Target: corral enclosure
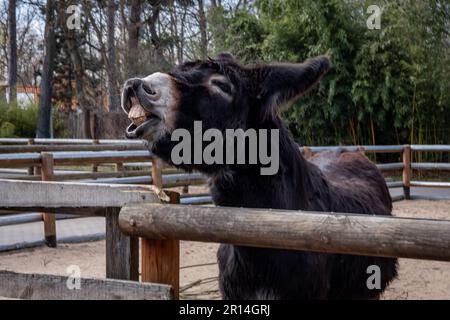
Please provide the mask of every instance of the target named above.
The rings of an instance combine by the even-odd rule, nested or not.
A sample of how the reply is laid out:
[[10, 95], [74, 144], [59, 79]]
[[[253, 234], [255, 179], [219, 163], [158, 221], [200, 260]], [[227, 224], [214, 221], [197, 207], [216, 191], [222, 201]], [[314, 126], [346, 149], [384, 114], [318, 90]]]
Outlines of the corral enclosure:
[[[349, 253], [440, 260], [449, 261], [449, 222], [441, 215], [415, 215], [413, 219], [406, 219], [312, 213], [235, 209], [217, 209], [209, 207], [173, 207], [169, 204], [147, 205], [147, 201], [192, 204], [208, 204], [211, 200], [205, 189], [193, 194], [188, 193], [190, 185], [200, 185], [205, 183], [205, 177], [197, 174], [186, 174], [170, 168], [166, 168], [153, 158], [141, 142], [129, 144], [122, 141], [52, 140], [26, 140], [3, 140], [0, 164], [3, 179], [0, 183], [4, 196], [0, 204], [6, 211], [2, 214], [12, 214], [11, 210], [46, 212], [42, 215], [46, 243], [50, 246], [56, 246], [57, 232], [54, 213], [66, 213], [80, 215], [106, 215], [106, 276], [110, 278], [147, 281], [172, 285], [173, 292], [164, 297], [178, 297], [180, 285], [180, 239], [213, 242], [227, 242], [246, 245]], [[446, 146], [355, 146], [346, 148], [351, 151], [370, 152], [390, 152], [399, 153], [402, 162], [377, 164], [381, 170], [403, 170], [402, 181], [388, 179], [387, 184], [393, 188], [402, 188], [402, 193], [395, 196], [396, 200], [419, 197], [409, 188], [428, 186], [443, 188], [448, 187], [447, 182], [428, 182], [412, 180], [411, 169], [449, 169], [447, 164], [411, 163], [411, 152], [437, 151], [446, 153], [450, 148]], [[18, 283], [28, 281], [25, 276], [3, 273], [3, 278], [15, 279], [9, 288], [19, 295]], [[141, 185], [149, 183], [161, 188], [183, 188], [184, 192], [179, 200], [177, 193], [160, 191]], [[304, 147], [303, 152], [306, 157], [334, 147]], [[201, 278], [189, 283], [183, 283], [182, 292], [202, 282]], [[109, 284], [93, 282], [100, 288], [109, 288], [122, 285], [115, 283]], [[194, 257], [198, 252], [181, 249], [182, 257], [188, 253]], [[80, 170], [80, 166], [89, 164], [90, 171]], [[107, 163], [114, 163], [113, 169], [104, 170]], [[317, 237], [313, 230], [322, 229], [321, 237]], [[446, 263], [442, 263], [442, 275], [446, 275]], [[194, 250], [204, 250], [202, 246], [193, 245]], [[21, 298], [39, 298], [22, 294]], [[119, 227], [130, 237], [124, 237]], [[135, 236], [143, 237], [140, 244]], [[62, 183], [44, 181], [72, 181]], [[214, 282], [214, 275], [206, 281]], [[444, 220], [429, 220], [429, 218], [439, 218]], [[143, 293], [140, 298], [150, 298]], [[109, 298], [98, 293], [97, 297]], [[34, 221], [42, 219], [38, 214]], [[10, 220], [21, 215], [10, 216]], [[210, 253], [216, 249], [208, 247]], [[119, 218], [119, 210], [124, 207]], [[349, 224], [344, 221], [354, 221]]]
[[[12, 270], [22, 273], [55, 274], [67, 277], [67, 265], [80, 265], [83, 277], [92, 278], [105, 278], [105, 241], [96, 241], [76, 244], [60, 244], [57, 251], [44, 246], [36, 248], [0, 253], [0, 269]], [[450, 266], [448, 262], [431, 261], [427, 260], [400, 259], [399, 277], [389, 286], [382, 298], [399, 300], [410, 299], [448, 299], [450, 295], [450, 283], [445, 280], [450, 278]], [[216, 260], [218, 245], [214, 243], [205, 243], [185, 241], [180, 241], [180, 299], [221, 299], [218, 290], [218, 270]], [[413, 201], [399, 201], [394, 203], [394, 216], [423, 217], [438, 219], [448, 219], [448, 213], [449, 201], [438, 201], [417, 200]]]

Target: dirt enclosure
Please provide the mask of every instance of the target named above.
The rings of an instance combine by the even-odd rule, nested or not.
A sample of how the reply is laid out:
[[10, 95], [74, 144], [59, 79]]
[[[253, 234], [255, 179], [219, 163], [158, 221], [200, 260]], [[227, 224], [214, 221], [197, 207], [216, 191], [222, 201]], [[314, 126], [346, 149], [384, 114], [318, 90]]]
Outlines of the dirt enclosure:
[[[104, 241], [88, 243], [61, 245], [56, 249], [40, 248], [10, 252], [0, 253], [0, 270], [9, 270], [19, 272], [67, 275], [66, 270], [69, 265], [79, 265], [83, 277], [105, 277], [105, 245]], [[450, 299], [450, 262], [442, 262], [406, 259], [400, 259], [399, 277], [393, 282], [382, 298], [387, 299]], [[181, 299], [216, 299], [220, 298], [217, 287], [217, 268], [215, 256], [218, 244], [187, 242], [181, 242]], [[450, 201], [402, 201], [394, 203], [394, 215], [404, 217], [416, 217], [446, 219], [450, 219]]]

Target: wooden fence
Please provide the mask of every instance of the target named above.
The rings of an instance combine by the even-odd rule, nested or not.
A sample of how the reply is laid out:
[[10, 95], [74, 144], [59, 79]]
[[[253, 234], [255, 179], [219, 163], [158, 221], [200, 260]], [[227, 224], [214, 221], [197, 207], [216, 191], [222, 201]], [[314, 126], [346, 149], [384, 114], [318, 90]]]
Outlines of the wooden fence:
[[[141, 141], [107, 140], [65, 139], [0, 139], [0, 167], [4, 174], [0, 173], [0, 178], [19, 180], [64, 181], [78, 180], [91, 183], [120, 184], [153, 184], [161, 188], [169, 188], [183, 186], [205, 184], [206, 178], [202, 175], [197, 173], [189, 174], [176, 169], [163, 167], [145, 147], [145, 143]], [[41, 217], [44, 222], [45, 243], [51, 247], [56, 246], [56, 230], [55, 215], [44, 212]], [[184, 197], [182, 203], [187, 204], [211, 202], [210, 197], [203, 196], [199, 198], [194, 194], [190, 194], [189, 197]], [[56, 170], [55, 166], [86, 166], [92, 164], [92, 171], [62, 170]], [[151, 165], [143, 169], [137, 170], [126, 170], [124, 164], [142, 166], [142, 162], [149, 163], [150, 160]], [[98, 165], [113, 164], [115, 168], [114, 172], [98, 172]], [[28, 167], [26, 174], [15, 169]], [[39, 217], [33, 216], [35, 222]], [[18, 217], [17, 222], [23, 222]]]
[[[358, 215], [230, 208], [188, 207], [161, 203], [203, 204], [212, 202], [209, 194], [199, 194], [193, 197], [160, 190], [164, 188], [205, 183], [205, 178], [199, 174], [186, 174], [172, 168], [166, 168], [146, 149], [143, 141], [64, 139], [0, 139], [0, 167], [6, 176], [15, 180], [0, 180], [1, 199], [0, 206], [6, 213], [38, 211], [43, 213], [45, 234], [48, 245], [56, 245], [55, 212], [84, 216], [100, 215], [106, 218], [106, 268], [107, 280], [83, 279], [89, 290], [82, 296], [64, 289], [65, 277], [28, 275], [0, 272], [0, 279], [5, 285], [0, 288], [0, 295], [22, 298], [145, 298], [158, 299], [177, 298], [179, 289], [179, 240], [188, 240], [230, 243], [243, 245], [326, 252], [450, 261], [450, 222], [445, 220], [416, 219]], [[450, 183], [412, 180], [412, 170], [450, 170], [450, 163], [412, 163], [413, 152], [450, 152], [450, 146], [405, 145], [393, 146], [302, 147], [301, 151], [308, 158], [319, 152], [340, 149], [369, 153], [398, 153], [402, 162], [376, 164], [381, 171], [402, 170], [402, 181], [387, 181], [388, 187], [402, 187], [406, 199], [414, 198], [410, 196], [410, 187], [450, 187]], [[63, 170], [55, 167], [81, 166], [92, 165], [92, 171]], [[98, 165], [114, 164], [114, 172], [100, 172]], [[153, 284], [137, 284], [127, 280], [139, 280], [139, 246], [141, 265], [141, 281]], [[25, 283], [37, 290], [31, 291], [21, 291]], [[150, 184], [157, 187], [129, 185], [123, 184]], [[27, 174], [17, 171], [17, 168], [27, 168]], [[83, 182], [55, 182], [65, 180], [79, 180]], [[126, 170], [131, 166], [137, 166], [139, 170]]]
[[[179, 198], [177, 193], [161, 190], [152, 186], [135, 186], [29, 181], [0, 180], [0, 188], [3, 192], [0, 208], [11, 210], [42, 210], [46, 212], [59, 212], [106, 216], [106, 273], [108, 279], [139, 280], [139, 237], [141, 237], [141, 281], [155, 283], [145, 288], [136, 285], [130, 288], [130, 284], [89, 282], [91, 286], [103, 288], [102, 294], [92, 288], [88, 292], [90, 297], [101, 297], [105, 290], [119, 290], [125, 285], [136, 293], [140, 290], [153, 293], [136, 298], [178, 298], [179, 286], [179, 240], [185, 240], [230, 243], [239, 245], [323, 252], [450, 261], [450, 221], [336, 213], [216, 207], [186, 206], [177, 205]], [[42, 298], [44, 294], [53, 297], [51, 292], [65, 291], [57, 294], [64, 298], [80, 298], [61, 285], [65, 279], [49, 276], [36, 279], [25, 275], [0, 272], [0, 278], [8, 285], [0, 287], [0, 295], [18, 298]], [[110, 294], [102, 297], [124, 297], [123, 291], [116, 296]], [[35, 290], [35, 295], [25, 294]]]
[[[153, 184], [162, 188], [167, 188], [183, 186], [187, 192], [189, 185], [196, 185], [205, 184], [207, 178], [198, 173], [188, 174], [172, 168], [166, 168], [147, 150], [145, 141], [127, 140], [56, 139], [31, 139], [14, 138], [0, 140], [0, 178], [21, 180], [64, 181], [78, 180], [91, 183], [122, 184]], [[445, 188], [450, 187], [450, 182], [437, 182], [412, 180], [412, 170], [450, 170], [450, 163], [413, 163], [411, 159], [414, 152], [450, 152], [450, 146], [442, 145], [397, 145], [393, 146], [371, 146], [305, 147], [300, 148], [304, 155], [308, 158], [319, 152], [336, 150], [340, 149], [368, 153], [398, 153], [402, 157], [402, 162], [376, 164], [381, 171], [402, 170], [402, 181], [387, 181], [387, 186], [391, 188], [403, 187], [403, 195], [395, 197], [394, 200], [411, 199], [410, 187], [436, 187]], [[51, 246], [56, 245], [55, 216], [44, 213], [42, 217], [46, 236], [46, 243]], [[184, 194], [181, 199], [181, 204], [207, 204], [212, 202], [211, 196], [207, 194]], [[55, 169], [56, 166], [85, 166], [92, 165], [92, 171], [62, 170]], [[109, 164], [115, 165], [115, 171], [103, 172], [98, 171], [99, 165]], [[136, 170], [127, 170], [128, 166], [135, 166], [142, 169]], [[28, 168], [26, 174], [16, 168]]]
[[[61, 212], [86, 216], [104, 216], [106, 220], [106, 276], [110, 279], [128, 280], [139, 281], [139, 239], [135, 237], [129, 237], [120, 232], [118, 225], [118, 215], [121, 207], [129, 203], [178, 203], [179, 198], [177, 193], [162, 190], [152, 186], [137, 186], [93, 184], [66, 182], [51, 182], [4, 180], [0, 180], [0, 190], [2, 190], [2, 197], [0, 201], [0, 208], [12, 211], [23, 211], [36, 210], [51, 213]], [[153, 270], [152, 268], [159, 259], [159, 249], [157, 241], [142, 241], [141, 248], [141, 281], [146, 282], [154, 282], [154, 275], [146, 270]], [[0, 286], [0, 296], [8, 296], [21, 297], [16, 288], [24, 285], [24, 275], [0, 273], [0, 278], [5, 277], [9, 279], [8, 286]], [[41, 280], [35, 284], [37, 288], [49, 292], [53, 290], [66, 290], [61, 284], [63, 279], [52, 277], [47, 279], [37, 277]], [[174, 291], [168, 287], [158, 285], [152, 290], [153, 296], [142, 288], [138, 290], [144, 290], [142, 297], [163, 298], [176, 298], [178, 291]], [[96, 283], [104, 287], [103, 294], [107, 287], [111, 289], [118, 286], [129, 286], [129, 283], [111, 282], [113, 283]], [[179, 268], [178, 256], [171, 259], [171, 264], [163, 268], [175, 267]], [[60, 297], [78, 298], [74, 293], [67, 292]], [[171, 284], [173, 288], [177, 289], [178, 278], [174, 278]], [[24, 298], [40, 298], [39, 294], [30, 296], [25, 293]], [[27, 289], [28, 293], [32, 293], [35, 288]], [[124, 295], [119, 293], [115, 298], [119, 298]], [[92, 285], [92, 281], [82, 280]], [[32, 283], [28, 283], [25, 288], [29, 288]], [[112, 296], [110, 292], [105, 298]], [[178, 244], [177, 240], [171, 243]], [[171, 268], [169, 273], [174, 274]], [[102, 296], [97, 292], [97, 296]]]
[[388, 187], [403, 187], [404, 193], [404, 199], [411, 199], [410, 188], [413, 187], [450, 188], [450, 182], [422, 181], [412, 180], [412, 170], [443, 170], [450, 171], [450, 163], [420, 163], [412, 162], [413, 157], [413, 153], [428, 152], [450, 152], [450, 145], [394, 145], [392, 146], [337, 146], [330, 147], [326, 146], [312, 147], [302, 147], [301, 150], [306, 157], [310, 157], [319, 152], [341, 150], [352, 151], [356, 151], [368, 153], [400, 153], [402, 156], [402, 162], [389, 163], [383, 164], [377, 164], [377, 166], [381, 171], [402, 170], [402, 181], [387, 182]]

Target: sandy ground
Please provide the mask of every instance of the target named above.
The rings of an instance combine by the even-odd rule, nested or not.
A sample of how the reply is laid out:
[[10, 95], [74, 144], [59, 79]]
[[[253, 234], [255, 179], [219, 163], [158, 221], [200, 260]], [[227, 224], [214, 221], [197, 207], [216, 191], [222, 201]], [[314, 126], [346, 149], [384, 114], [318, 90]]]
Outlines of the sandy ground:
[[[41, 273], [67, 275], [66, 270], [69, 265], [79, 265], [83, 277], [105, 277], [105, 245], [104, 241], [88, 243], [61, 245], [56, 249], [51, 249], [44, 247], [20, 251], [0, 253], [0, 270], [8, 270], [27, 273]], [[399, 275], [384, 294], [382, 299], [450, 299], [450, 263], [407, 259], [400, 259]], [[181, 242], [181, 298], [188, 299], [218, 299], [217, 278], [218, 273], [215, 255], [218, 245], [206, 243]], [[395, 216], [450, 219], [450, 201], [403, 201], [394, 203], [394, 212]]]

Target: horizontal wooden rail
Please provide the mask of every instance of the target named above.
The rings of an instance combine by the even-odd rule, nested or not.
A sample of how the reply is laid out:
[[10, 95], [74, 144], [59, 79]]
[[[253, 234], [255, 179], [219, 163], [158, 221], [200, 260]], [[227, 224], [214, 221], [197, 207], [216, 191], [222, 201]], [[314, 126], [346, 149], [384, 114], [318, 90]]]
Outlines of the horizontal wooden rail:
[[130, 204], [122, 209], [119, 216], [119, 226], [125, 234], [153, 239], [174, 239], [194, 241], [229, 243], [246, 246], [263, 247], [361, 255], [423, 259], [450, 261], [450, 220], [439, 220], [400, 218], [367, 215], [335, 214], [312, 212], [215, 207], [148, 204]]
[[132, 202], [159, 201], [158, 192], [153, 186], [136, 186], [97, 184], [92, 183], [54, 182], [20, 181], [9, 180], [0, 180], [1, 199], [0, 200], [0, 208], [21, 208], [25, 210], [28, 208], [42, 208], [51, 209], [72, 208], [77, 211], [80, 208], [92, 208], [121, 207], [126, 204]]
[[450, 188], [450, 182], [440, 182], [422, 181], [416, 181], [412, 180], [410, 184], [413, 187], [421, 187], [440, 188]]
[[[326, 151], [335, 151], [340, 150], [358, 152], [356, 151], [361, 151], [375, 153], [398, 153], [403, 151], [403, 145], [388, 145], [380, 146], [364, 145], [362, 146], [315, 146], [307, 147], [311, 152], [316, 153]], [[306, 147], [302, 147], [300, 149], [302, 150]]]
[[145, 283], [140, 283], [132, 281], [128, 281], [107, 279], [100, 279], [80, 278], [79, 290], [69, 288], [68, 284], [76, 285], [68, 277], [51, 275], [35, 274], [26, 274], [4, 271], [0, 271], [0, 296], [17, 299], [38, 300], [156, 300], [167, 300], [173, 298], [173, 293], [171, 287], [163, 284]]
[[[153, 156], [148, 150], [137, 150], [133, 151], [115, 151], [81, 152], [53, 152], [54, 165], [84, 165], [106, 163], [131, 162], [136, 162], [147, 161]], [[41, 157], [41, 153], [21, 153], [17, 154], [0, 154], [0, 167], [23, 167], [27, 166], [40, 165]]]
[[[31, 213], [19, 214], [15, 212], [9, 212], [9, 214], [5, 216], [2, 216], [1, 212], [0, 214], [0, 226], [12, 225], [19, 224], [36, 222], [40, 222], [42, 221], [42, 217], [40, 213]], [[57, 214], [55, 215], [57, 220], [62, 220], [78, 218], [81, 216], [78, 216], [70, 214]]]
[[53, 152], [88, 151], [101, 151], [112, 150], [117, 151], [140, 150], [144, 150], [146, 146], [138, 144], [107, 144], [99, 145], [101, 144], [91, 145], [78, 145], [16, 145], [10, 146], [0, 145], [0, 154], [11, 153], [19, 153], [42, 152]]
[[115, 139], [101, 139], [97, 140], [93, 139], [59, 139], [37, 138], [32, 139], [28, 138], [0, 138], [0, 144], [27, 144], [31, 141], [35, 144], [64, 144], [68, 145], [79, 144], [123, 144], [132, 145], [130, 144], [139, 145], [144, 145], [147, 143], [143, 140], [137, 140]]
[[450, 152], [450, 145], [411, 145], [411, 150], [414, 152]]
[[382, 171], [396, 170], [400, 170], [404, 168], [404, 164], [400, 162], [396, 163], [390, 163], [376, 164], [377, 168]]
[[412, 169], [417, 170], [450, 170], [450, 163], [412, 163], [411, 166]]
[[187, 197], [180, 199], [180, 204], [187, 205], [197, 205], [212, 204], [213, 202], [212, 197], [210, 196], [195, 196], [191, 197]]
[[[199, 185], [207, 183], [207, 178], [203, 174], [197, 173], [183, 173], [181, 174], [174, 174], [162, 175], [162, 187], [167, 188], [189, 185]], [[119, 184], [153, 184], [153, 178], [148, 175], [144, 176], [128, 176], [121, 178], [108, 178], [93, 180], [88, 180], [82, 181], [88, 183], [96, 183]]]
[[21, 153], [19, 154], [0, 154], [0, 167], [24, 167], [28, 166], [39, 165], [41, 160], [41, 155], [38, 153]]
[[403, 182], [401, 181], [389, 181], [391, 182], [386, 182], [386, 184], [388, 187], [389, 188], [396, 188], [403, 187]]
[[65, 165], [88, 164], [92, 164], [118, 162], [125, 162], [143, 161], [148, 160], [152, 155], [149, 151], [145, 150], [139, 150], [135, 151], [110, 151], [88, 152], [57, 152], [53, 153], [55, 165]]

